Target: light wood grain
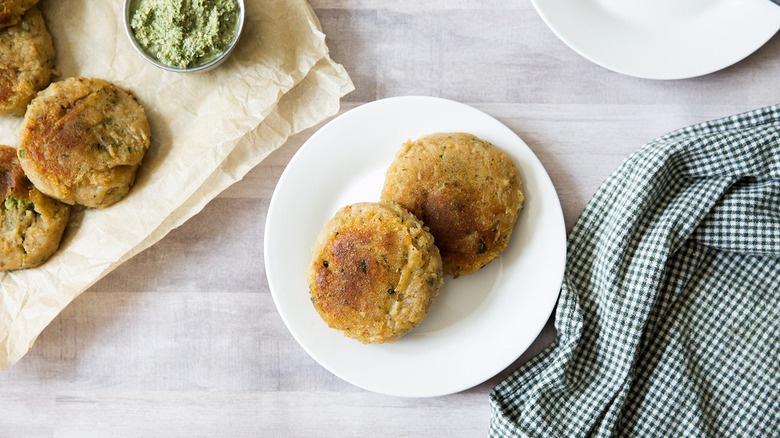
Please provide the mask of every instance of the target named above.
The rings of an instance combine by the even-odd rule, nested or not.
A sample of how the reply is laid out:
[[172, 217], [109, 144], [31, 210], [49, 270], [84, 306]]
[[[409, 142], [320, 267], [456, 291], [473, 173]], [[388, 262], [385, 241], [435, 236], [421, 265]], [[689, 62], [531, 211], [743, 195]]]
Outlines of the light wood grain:
[[[104, 278], [77, 299], [43, 332], [27, 356], [9, 371], [0, 374], [0, 437], [158, 436], [163, 437], [231, 436], [314, 437], [416, 436], [485, 437], [490, 417], [488, 393], [502, 378], [553, 341], [555, 334], [551, 321], [528, 352], [501, 374], [463, 393], [429, 399], [404, 399], [370, 393], [344, 382], [323, 369], [298, 346], [276, 312], [265, 278], [262, 243], [265, 214], [276, 182], [294, 153], [316, 128], [296, 136], [181, 227]], [[590, 63], [557, 40], [527, 1], [313, 0], [333, 58], [347, 68], [357, 88], [343, 99], [342, 112], [376, 99], [401, 95], [436, 95], [470, 104], [502, 121], [524, 139], [546, 167], [559, 194], [569, 230], [597, 186], [626, 156], [653, 138], [685, 125], [780, 102], [780, 36], [743, 61], [722, 71], [700, 78], [676, 81], [650, 81], [619, 75]]]

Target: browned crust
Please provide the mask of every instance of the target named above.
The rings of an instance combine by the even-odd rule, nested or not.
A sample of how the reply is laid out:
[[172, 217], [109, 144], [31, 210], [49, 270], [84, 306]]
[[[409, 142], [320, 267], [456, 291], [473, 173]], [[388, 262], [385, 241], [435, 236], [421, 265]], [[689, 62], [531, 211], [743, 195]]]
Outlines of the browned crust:
[[0, 271], [23, 269], [37, 267], [46, 261], [58, 248], [70, 216], [70, 206], [48, 197], [35, 188], [25, 175], [18, 162], [16, 149], [0, 144], [0, 190], [4, 195], [0, 203]]
[[[320, 256], [324, 263], [319, 263], [316, 268], [316, 289], [321, 290], [339, 290], [339, 294], [333, 295], [321, 301], [322, 310], [343, 320], [345, 309], [372, 314], [384, 315], [374, 303], [386, 301], [389, 289], [395, 289], [398, 281], [398, 269], [404, 262], [401, 249], [407, 244], [400, 235], [386, 230], [376, 222], [371, 222], [361, 228], [342, 228], [337, 236], [333, 237]], [[376, 251], [380, 247], [384, 251]], [[399, 297], [391, 297], [394, 301]]]
[[64, 81], [53, 84], [34, 99], [25, 116], [20, 135], [20, 157], [22, 165], [28, 176], [43, 193], [70, 204], [78, 203], [90, 207], [106, 207], [122, 199], [132, 186], [136, 169], [140, 165], [150, 141], [150, 130], [145, 113], [132, 94], [104, 80], [91, 78], [70, 78]]
[[17, 160], [17, 151], [13, 148], [4, 145], [0, 145], [0, 193], [2, 196], [2, 200], [6, 200], [10, 195], [17, 199], [29, 200], [29, 192], [33, 185], [25, 175]]
[[16, 24], [27, 10], [38, 2], [38, 0], [5, 0], [1, 6], [0, 4], [0, 28], [10, 26]]
[[475, 272], [499, 255], [507, 245], [523, 201], [523, 196], [519, 172], [509, 156], [497, 147], [468, 133], [437, 133], [408, 142], [400, 149], [387, 172], [381, 198], [384, 202], [396, 202], [414, 214], [429, 228], [441, 253], [445, 273], [456, 276]]
[[391, 207], [382, 204], [362, 203], [343, 208], [323, 229], [315, 246], [312, 263], [307, 274], [314, 306], [329, 326], [365, 343], [394, 342], [425, 319], [442, 282], [441, 259], [430, 235], [412, 215], [396, 206]]

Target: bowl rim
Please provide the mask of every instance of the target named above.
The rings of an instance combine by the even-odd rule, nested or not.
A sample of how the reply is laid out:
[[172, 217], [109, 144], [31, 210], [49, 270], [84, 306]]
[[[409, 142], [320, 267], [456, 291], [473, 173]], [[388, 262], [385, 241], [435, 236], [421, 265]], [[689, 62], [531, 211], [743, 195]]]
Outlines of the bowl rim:
[[227, 59], [236, 46], [243, 32], [245, 21], [245, 0], [235, 0], [239, 7], [238, 27], [233, 38], [225, 50], [215, 58], [203, 64], [184, 68], [179, 68], [171, 66], [160, 61], [146, 51], [138, 42], [135, 37], [134, 30], [132, 29], [130, 16], [131, 10], [140, 0], [123, 0], [123, 21], [125, 32], [132, 46], [146, 61], [159, 68], [167, 71], [181, 73], [189, 73], [202, 72], [213, 69]]

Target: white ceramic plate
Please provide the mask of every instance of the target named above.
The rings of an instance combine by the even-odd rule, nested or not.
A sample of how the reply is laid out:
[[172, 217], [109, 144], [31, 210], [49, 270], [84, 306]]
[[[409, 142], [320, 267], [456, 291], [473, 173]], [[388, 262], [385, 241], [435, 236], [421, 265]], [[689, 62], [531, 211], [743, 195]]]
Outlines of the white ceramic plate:
[[619, 73], [649, 79], [682, 79], [708, 74], [734, 64], [751, 54], [769, 40], [780, 28], [780, 7], [769, 0], [531, 0], [537, 11], [548, 26], [561, 40], [578, 53], [596, 64]]
[[[502, 371], [520, 356], [538, 336], [554, 308], [564, 272], [566, 232], [561, 208], [557, 194], [544, 168], [526, 144], [508, 128], [493, 118], [471, 107], [444, 99], [425, 97], [399, 97], [372, 102], [349, 111], [325, 125], [301, 147], [282, 174], [270, 203], [265, 230], [264, 252], [268, 283], [279, 313], [293, 336], [314, 359], [335, 375], [359, 387], [383, 394], [411, 397], [437, 396], [461, 391], [481, 383]], [[432, 132], [469, 132], [500, 147], [511, 156], [520, 170], [526, 199], [512, 238], [502, 255], [477, 273], [455, 279], [448, 275], [426, 320], [396, 343], [365, 345], [327, 326], [312, 306], [304, 273], [311, 259], [311, 248], [324, 223], [340, 208], [351, 203], [378, 201], [386, 171], [403, 142]]]

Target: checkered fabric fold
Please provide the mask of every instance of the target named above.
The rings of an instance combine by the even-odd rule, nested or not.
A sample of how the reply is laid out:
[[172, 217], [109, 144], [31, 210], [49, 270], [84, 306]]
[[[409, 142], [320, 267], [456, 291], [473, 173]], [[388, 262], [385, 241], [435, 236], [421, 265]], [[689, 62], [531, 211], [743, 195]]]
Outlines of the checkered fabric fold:
[[567, 264], [555, 321], [558, 336], [553, 344], [495, 387], [490, 397], [493, 413], [489, 435], [500, 437], [780, 437], [780, 104], [678, 130], [652, 141], [627, 158], [605, 181], [590, 201], [569, 236]]

